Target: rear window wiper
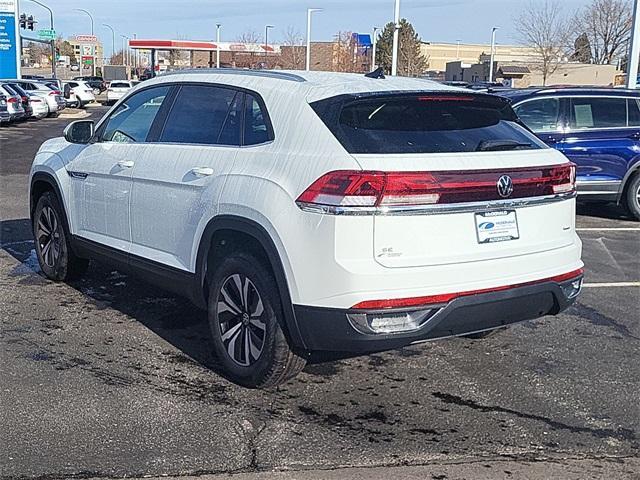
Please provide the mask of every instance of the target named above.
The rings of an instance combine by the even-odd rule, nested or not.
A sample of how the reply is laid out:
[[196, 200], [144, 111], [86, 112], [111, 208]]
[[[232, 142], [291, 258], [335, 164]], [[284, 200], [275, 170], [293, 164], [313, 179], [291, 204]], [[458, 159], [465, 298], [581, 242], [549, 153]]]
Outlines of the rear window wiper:
[[520, 142], [512, 140], [484, 140], [480, 142], [476, 148], [476, 151], [495, 151], [512, 150], [531, 147], [533, 145], [530, 143]]

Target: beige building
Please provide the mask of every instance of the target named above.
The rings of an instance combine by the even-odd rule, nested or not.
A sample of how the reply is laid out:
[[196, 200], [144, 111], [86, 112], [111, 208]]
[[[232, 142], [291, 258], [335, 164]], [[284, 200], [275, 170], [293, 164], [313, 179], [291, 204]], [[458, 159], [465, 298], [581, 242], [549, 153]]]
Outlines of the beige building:
[[[481, 55], [490, 53], [490, 44], [466, 44], [422, 42], [421, 49], [424, 56], [428, 58], [429, 64], [428, 71], [446, 72], [446, 63], [459, 61], [465, 64], [477, 64], [480, 60]], [[511, 62], [513, 61], [524, 62], [535, 60], [535, 56], [531, 48], [527, 47], [510, 45], [496, 45], [495, 57], [495, 61], [500, 62]]]
[[[608, 86], [614, 84], [616, 76], [621, 73], [616, 67], [616, 65], [606, 65], [573, 63], [566, 63], [559, 65], [556, 71], [547, 78], [546, 85], [565, 85], [588, 86]], [[530, 86], [539, 86], [543, 85], [543, 79], [542, 74], [538, 68], [537, 70], [534, 63], [527, 66], [531, 73], [523, 75], [521, 79], [514, 79], [514, 86], [520, 88]], [[500, 65], [498, 68], [498, 75], [500, 74]], [[498, 81], [502, 80], [499, 76]]]

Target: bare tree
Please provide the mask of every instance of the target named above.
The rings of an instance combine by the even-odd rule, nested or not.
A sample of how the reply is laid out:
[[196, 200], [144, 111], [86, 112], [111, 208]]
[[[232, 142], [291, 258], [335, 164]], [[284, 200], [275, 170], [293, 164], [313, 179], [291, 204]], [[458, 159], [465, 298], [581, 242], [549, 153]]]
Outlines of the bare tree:
[[627, 0], [592, 0], [590, 4], [579, 12], [575, 20], [575, 31], [577, 35], [584, 34], [588, 40], [590, 47], [591, 62], [599, 64], [608, 64], [615, 63], [616, 57], [623, 55], [632, 27], [632, 15], [631, 2]]
[[347, 32], [339, 31], [335, 36], [333, 48], [333, 66], [332, 70], [338, 72], [350, 72], [354, 71], [354, 53], [353, 36], [352, 32]]
[[249, 43], [254, 44], [259, 43], [264, 39], [256, 31], [252, 30], [247, 30], [241, 34], [235, 39], [239, 43]]
[[531, 0], [529, 3], [515, 20], [515, 26], [520, 42], [532, 48], [537, 58], [536, 62], [530, 65], [530, 69], [541, 72], [544, 86], [547, 80], [557, 69], [566, 56], [569, 49], [571, 30], [568, 22], [557, 2], [548, 0], [535, 3]]
[[289, 26], [283, 33], [284, 40], [281, 49], [281, 59], [282, 67], [286, 69], [303, 69], [305, 66], [306, 48], [304, 45], [304, 38], [300, 32], [293, 26]]

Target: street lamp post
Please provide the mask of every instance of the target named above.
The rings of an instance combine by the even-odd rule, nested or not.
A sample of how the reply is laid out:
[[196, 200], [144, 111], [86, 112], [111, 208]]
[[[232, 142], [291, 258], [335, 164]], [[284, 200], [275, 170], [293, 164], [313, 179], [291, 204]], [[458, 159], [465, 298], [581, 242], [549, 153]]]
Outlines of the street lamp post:
[[493, 82], [494, 68], [495, 43], [496, 32], [498, 28], [499, 27], [493, 27], [492, 29], [491, 46], [490, 58], [489, 79], [489, 83]]
[[[94, 19], [92, 15], [89, 11], [80, 8], [76, 8], [75, 11], [78, 11], [84, 13], [89, 16], [91, 23], [91, 34], [93, 37], [94, 33]], [[95, 72], [96, 68], [95, 63], [95, 46], [93, 46], [92, 49], [92, 56], [91, 54], [92, 62], [92, 75], [95, 76]]]
[[115, 56], [115, 31], [113, 27], [111, 25], [107, 24], [103, 24], [103, 26], [108, 28], [111, 30], [112, 36], [112, 47], [110, 63], [113, 61], [113, 57]]
[[310, 71], [311, 43], [311, 21], [312, 13], [322, 11], [322, 9], [316, 8], [307, 8], [307, 21], [306, 44], [306, 58], [305, 67], [306, 71]]
[[220, 69], [220, 29], [222, 25], [223, 24], [217, 23], [216, 26], [216, 68]]
[[268, 69], [267, 57], [268, 51], [268, 30], [275, 27], [272, 25], [265, 25], [265, 55], [265, 65]]
[[[55, 39], [51, 39], [51, 54], [52, 76], [54, 78], [56, 78], [56, 58], [55, 43]], [[54, 32], [54, 18], [52, 9], [46, 5], [37, 0], [28, 0], [48, 10], [50, 15], [50, 29]]]
[[374, 26], [373, 29], [373, 39], [372, 54], [371, 71], [374, 71], [376, 68], [376, 63], [377, 41], [377, 33], [380, 29], [380, 27]]
[[128, 56], [128, 48], [127, 41], [131, 38], [127, 36], [122, 34], [121, 33], [122, 41], [122, 49], [123, 65], [124, 65], [128, 66], [130, 62]]
[[392, 52], [392, 69], [391, 74], [395, 76], [397, 72], [399, 41], [400, 17], [400, 0], [395, 0], [394, 19], [393, 45]]

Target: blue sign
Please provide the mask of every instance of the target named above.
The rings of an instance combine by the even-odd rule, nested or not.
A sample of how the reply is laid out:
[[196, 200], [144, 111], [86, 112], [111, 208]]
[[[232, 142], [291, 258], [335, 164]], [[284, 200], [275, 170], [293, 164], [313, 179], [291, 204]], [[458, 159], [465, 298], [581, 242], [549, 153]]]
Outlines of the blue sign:
[[18, 77], [19, 51], [16, 24], [16, 4], [15, 0], [0, 0], [0, 78], [14, 78]]

